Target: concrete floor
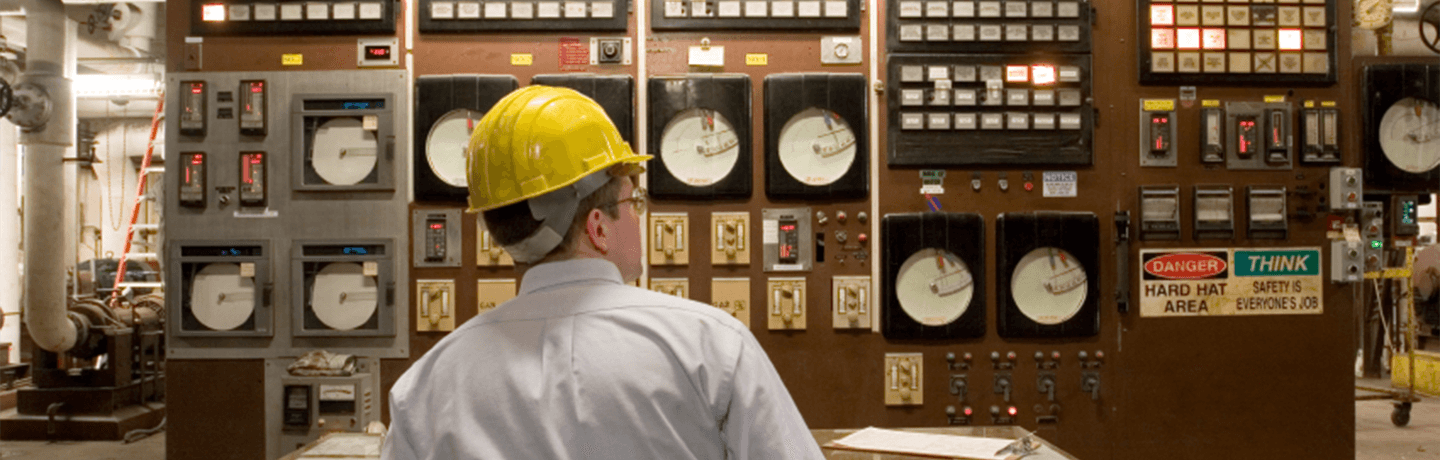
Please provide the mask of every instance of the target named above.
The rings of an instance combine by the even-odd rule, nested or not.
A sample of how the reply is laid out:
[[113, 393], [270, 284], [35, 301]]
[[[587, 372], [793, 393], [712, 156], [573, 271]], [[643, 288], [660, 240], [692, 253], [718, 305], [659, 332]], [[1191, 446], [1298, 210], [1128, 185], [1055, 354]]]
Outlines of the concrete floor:
[[[1404, 428], [1395, 427], [1391, 422], [1392, 404], [1388, 401], [1356, 401], [1356, 460], [1414, 460], [1429, 459], [1440, 460], [1440, 398], [1431, 397], [1413, 405], [1410, 423]], [[0, 445], [0, 460], [53, 460], [58, 459], [91, 460], [156, 460], [164, 458], [166, 434], [162, 432], [130, 444], [115, 442], [25, 442], [7, 441]], [[1377, 380], [1364, 382], [1367, 386], [1380, 386], [1383, 382]]]

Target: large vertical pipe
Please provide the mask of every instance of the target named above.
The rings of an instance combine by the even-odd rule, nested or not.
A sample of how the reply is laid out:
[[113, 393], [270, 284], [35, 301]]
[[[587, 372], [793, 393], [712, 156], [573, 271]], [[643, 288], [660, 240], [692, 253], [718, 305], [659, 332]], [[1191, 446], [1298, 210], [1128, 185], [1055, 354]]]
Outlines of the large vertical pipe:
[[55, 353], [67, 351], [75, 345], [78, 333], [76, 323], [67, 317], [66, 280], [66, 262], [71, 258], [68, 243], [73, 214], [65, 214], [65, 179], [63, 159], [75, 136], [73, 96], [70, 81], [65, 74], [65, 54], [68, 40], [64, 8], [60, 0], [29, 0], [27, 4], [27, 66], [21, 82], [39, 85], [48, 92], [52, 107], [49, 121], [40, 127], [23, 129], [19, 143], [25, 147], [24, 173], [25, 177], [24, 221], [25, 265], [25, 322], [37, 346]]
[[[0, 328], [0, 341], [18, 345], [20, 336], [20, 301], [21, 295], [20, 282], [18, 241], [20, 241], [19, 203], [17, 186], [18, 182], [17, 127], [7, 120], [0, 119], [0, 314], [6, 315], [3, 328]], [[10, 362], [18, 362], [19, 346], [11, 346]]]

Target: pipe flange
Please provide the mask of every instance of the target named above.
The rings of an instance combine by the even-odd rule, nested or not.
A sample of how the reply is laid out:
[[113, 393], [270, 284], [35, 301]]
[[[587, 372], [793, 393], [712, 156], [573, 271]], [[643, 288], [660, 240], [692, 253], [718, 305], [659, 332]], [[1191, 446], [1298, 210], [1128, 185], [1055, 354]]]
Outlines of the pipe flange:
[[26, 81], [14, 86], [12, 107], [7, 116], [13, 123], [24, 128], [31, 129], [38, 128], [46, 124], [49, 120], [53, 110], [53, 102], [47, 90], [42, 86]]

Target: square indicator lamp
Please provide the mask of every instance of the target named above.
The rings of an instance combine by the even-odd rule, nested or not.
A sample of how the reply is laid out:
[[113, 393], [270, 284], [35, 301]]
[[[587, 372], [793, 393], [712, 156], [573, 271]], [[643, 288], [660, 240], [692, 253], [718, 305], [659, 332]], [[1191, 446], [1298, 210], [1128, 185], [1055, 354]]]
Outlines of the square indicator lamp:
[[1202, 44], [1204, 49], [1226, 49], [1226, 30], [1221, 28], [1207, 28], [1202, 31]]
[[225, 21], [226, 15], [226, 5], [218, 3], [211, 3], [202, 6], [202, 20], [208, 22], [221, 22]]
[[1048, 65], [1033, 65], [1030, 70], [1033, 83], [1038, 86], [1053, 85], [1056, 81], [1056, 76], [1055, 67]]
[[1151, 30], [1151, 45], [1152, 49], [1174, 49], [1176, 45], [1176, 33], [1175, 29], [1163, 28], [1156, 28]]
[[1278, 45], [1280, 50], [1301, 50], [1303, 46], [1303, 35], [1301, 30], [1297, 29], [1279, 29]]
[[1182, 28], [1177, 30], [1177, 47], [1180, 49], [1199, 49], [1201, 46], [1201, 33], [1200, 29], [1192, 28]]
[[1150, 15], [1151, 21], [1151, 25], [1158, 26], [1169, 26], [1174, 25], [1174, 5], [1151, 5]]
[[1011, 65], [1006, 67], [1006, 82], [1025, 82], [1029, 81], [1029, 67], [1022, 65]]

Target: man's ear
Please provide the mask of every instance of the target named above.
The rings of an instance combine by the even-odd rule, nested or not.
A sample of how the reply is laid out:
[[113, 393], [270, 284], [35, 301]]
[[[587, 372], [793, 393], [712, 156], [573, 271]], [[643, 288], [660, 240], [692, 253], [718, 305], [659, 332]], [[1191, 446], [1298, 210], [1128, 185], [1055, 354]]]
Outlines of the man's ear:
[[609, 227], [603, 218], [602, 213], [599, 209], [591, 209], [586, 215], [586, 233], [590, 243], [599, 253], [603, 254], [608, 253], [608, 239]]

